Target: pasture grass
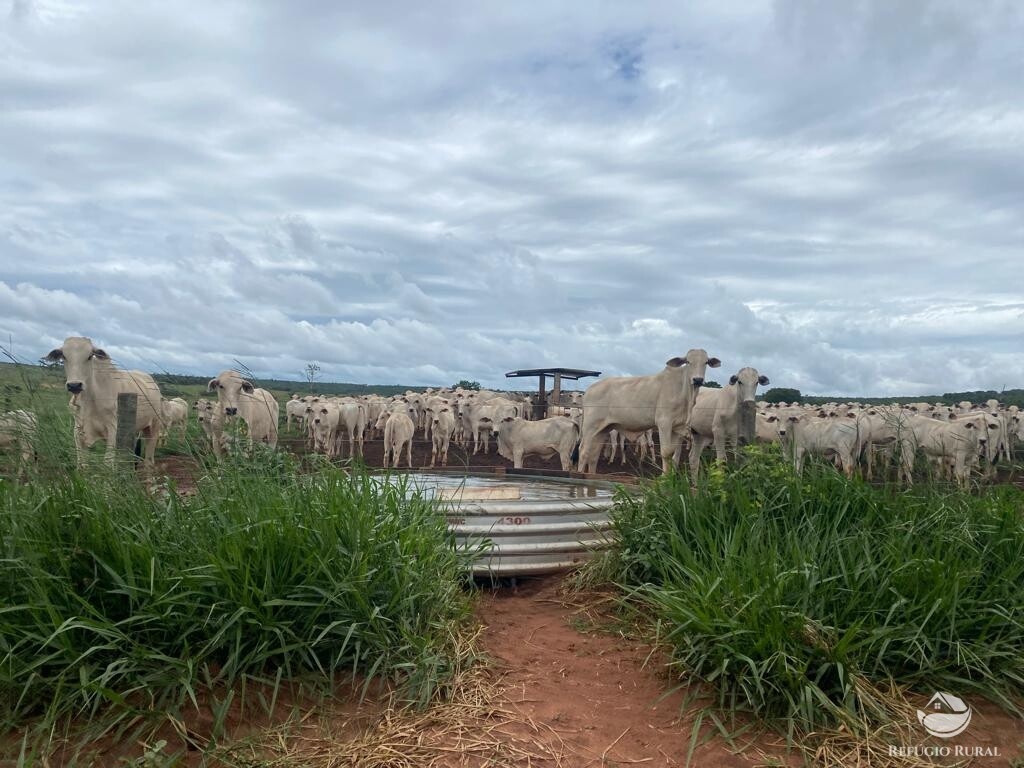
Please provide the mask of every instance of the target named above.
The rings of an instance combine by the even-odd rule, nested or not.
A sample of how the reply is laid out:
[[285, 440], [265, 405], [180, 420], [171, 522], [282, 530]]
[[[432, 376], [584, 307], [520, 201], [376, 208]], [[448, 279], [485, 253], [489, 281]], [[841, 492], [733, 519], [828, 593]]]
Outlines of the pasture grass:
[[234, 455], [207, 473], [186, 496], [172, 486], [139, 479], [133, 472], [95, 466], [86, 471], [45, 472], [25, 483], [0, 480], [0, 718], [3, 732], [24, 731], [34, 748], [45, 752], [69, 722], [94, 724], [93, 733], [141, 726], [198, 703], [206, 692], [231, 690], [247, 681], [271, 685], [273, 699], [282, 680], [302, 679], [328, 693], [336, 684], [384, 679], [407, 700], [421, 704], [431, 700], [470, 659], [458, 636], [465, 628], [471, 606], [464, 585], [464, 556], [455, 552], [445, 522], [426, 500], [408, 496], [403, 484], [390, 485], [359, 470], [343, 471], [325, 462], [316, 475], [301, 475], [289, 455], [261, 450], [252, 458]]
[[621, 495], [614, 515], [619, 541], [617, 548], [594, 566], [589, 578], [615, 581], [621, 590], [620, 607], [668, 649], [676, 673], [707, 682], [721, 712], [753, 714], [794, 736], [839, 726], [861, 734], [899, 718], [906, 725], [906, 708], [889, 695], [894, 689], [929, 695], [937, 689], [984, 697], [1018, 713], [1024, 684], [1024, 493], [1014, 487], [991, 487], [975, 494], [930, 485], [873, 487], [859, 480], [848, 480], [830, 466], [810, 465], [798, 477], [778, 453], [750, 447], [743, 465], [727, 471], [713, 465], [695, 489], [678, 473], [647, 483], [639, 496]]

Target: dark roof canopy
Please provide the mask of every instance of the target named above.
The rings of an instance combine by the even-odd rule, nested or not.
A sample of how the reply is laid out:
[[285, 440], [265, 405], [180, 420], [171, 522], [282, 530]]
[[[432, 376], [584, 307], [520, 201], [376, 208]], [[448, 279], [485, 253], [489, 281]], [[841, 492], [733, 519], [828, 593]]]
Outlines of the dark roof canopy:
[[593, 377], [600, 376], [602, 372], [579, 369], [565, 368], [539, 368], [537, 369], [524, 369], [507, 372], [505, 375], [510, 378], [517, 377], [530, 377], [537, 376], [558, 375], [562, 378], [576, 380], [586, 377]]

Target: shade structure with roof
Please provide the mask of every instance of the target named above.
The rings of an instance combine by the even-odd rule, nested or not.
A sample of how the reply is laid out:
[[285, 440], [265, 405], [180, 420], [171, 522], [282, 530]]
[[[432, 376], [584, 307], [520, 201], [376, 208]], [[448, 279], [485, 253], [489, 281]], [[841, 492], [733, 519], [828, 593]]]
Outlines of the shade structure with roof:
[[544, 417], [547, 412], [547, 403], [546, 380], [549, 375], [553, 378], [552, 402], [557, 404], [560, 399], [562, 379], [575, 380], [590, 377], [599, 377], [602, 372], [580, 369], [554, 367], [550, 368], [521, 369], [505, 373], [506, 378], [531, 377], [539, 377], [538, 398], [535, 407], [535, 417]]

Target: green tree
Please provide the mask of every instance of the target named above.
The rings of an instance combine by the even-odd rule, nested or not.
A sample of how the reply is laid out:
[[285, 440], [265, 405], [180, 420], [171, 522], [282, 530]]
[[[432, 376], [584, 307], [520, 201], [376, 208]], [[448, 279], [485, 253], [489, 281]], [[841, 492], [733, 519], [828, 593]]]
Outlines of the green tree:
[[473, 380], [473, 381], [463, 379], [453, 385], [453, 389], [459, 389], [479, 391], [481, 388], [481, 384], [477, 381]]
[[789, 403], [800, 402], [802, 398], [801, 392], [797, 389], [777, 387], [766, 390], [763, 396], [763, 401], [770, 403], [785, 402]]
[[701, 386], [705, 388], [717, 389], [722, 388], [722, 385], [716, 381], [710, 380], [705, 380]]

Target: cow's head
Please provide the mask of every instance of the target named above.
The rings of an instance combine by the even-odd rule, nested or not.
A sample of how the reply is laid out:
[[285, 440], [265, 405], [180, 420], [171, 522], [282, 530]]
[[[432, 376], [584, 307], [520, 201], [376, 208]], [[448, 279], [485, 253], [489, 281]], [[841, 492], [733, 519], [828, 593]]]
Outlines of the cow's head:
[[109, 355], [103, 350], [94, 346], [90, 339], [83, 337], [70, 337], [64, 340], [63, 346], [49, 352], [45, 359], [54, 362], [63, 361], [65, 370], [67, 391], [75, 395], [82, 393], [93, 378], [93, 364], [96, 360], [109, 361]]
[[226, 416], [234, 416], [238, 414], [239, 402], [243, 394], [250, 395], [255, 391], [254, 385], [242, 377], [238, 372], [229, 370], [223, 372], [208, 382], [208, 391], [217, 393], [218, 402]]
[[673, 368], [686, 366], [687, 370], [685, 373], [689, 376], [693, 388], [698, 388], [703, 385], [707, 367], [715, 368], [721, 366], [721, 360], [709, 357], [706, 351], [702, 349], [690, 349], [684, 357], [675, 357], [666, 362], [666, 366]]
[[759, 374], [757, 370], [751, 367], [745, 367], [736, 374], [730, 377], [729, 382], [730, 386], [736, 386], [738, 390], [739, 402], [744, 403], [751, 403], [755, 401], [756, 389], [758, 385], [766, 385], [770, 383], [768, 377]]

